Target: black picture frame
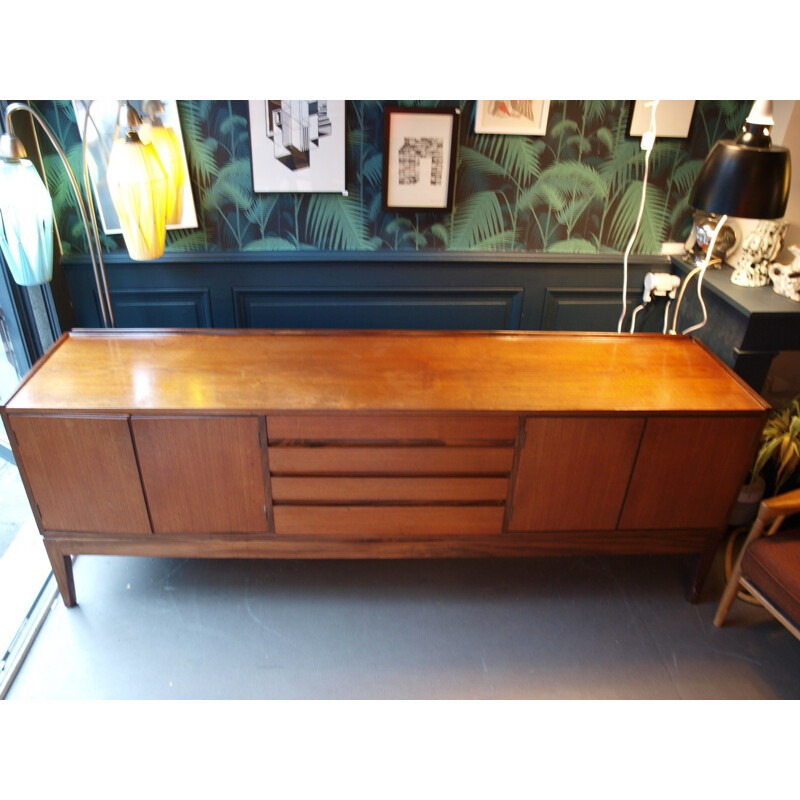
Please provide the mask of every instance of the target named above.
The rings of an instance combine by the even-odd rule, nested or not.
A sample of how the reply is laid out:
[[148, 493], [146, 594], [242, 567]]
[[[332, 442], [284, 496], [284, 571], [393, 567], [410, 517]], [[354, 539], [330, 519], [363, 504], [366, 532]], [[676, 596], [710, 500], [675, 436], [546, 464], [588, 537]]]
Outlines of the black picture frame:
[[[386, 108], [384, 114], [384, 150], [383, 211], [410, 212], [451, 212], [453, 201], [460, 108], [428, 108], [392, 106]], [[437, 145], [441, 147], [441, 157], [437, 159]]]

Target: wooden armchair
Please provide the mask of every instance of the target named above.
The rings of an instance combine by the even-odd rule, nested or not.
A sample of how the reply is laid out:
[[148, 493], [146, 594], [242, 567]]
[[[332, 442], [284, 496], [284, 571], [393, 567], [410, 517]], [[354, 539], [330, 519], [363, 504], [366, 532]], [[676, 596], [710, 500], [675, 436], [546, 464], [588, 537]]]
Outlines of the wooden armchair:
[[[741, 585], [764, 605], [774, 616], [798, 638], [800, 638], [800, 530], [784, 531], [775, 536], [786, 518], [800, 511], [800, 488], [763, 501], [756, 519], [741, 550], [723, 594], [714, 621], [715, 626], [722, 626]], [[767, 523], [771, 524], [765, 535]]]

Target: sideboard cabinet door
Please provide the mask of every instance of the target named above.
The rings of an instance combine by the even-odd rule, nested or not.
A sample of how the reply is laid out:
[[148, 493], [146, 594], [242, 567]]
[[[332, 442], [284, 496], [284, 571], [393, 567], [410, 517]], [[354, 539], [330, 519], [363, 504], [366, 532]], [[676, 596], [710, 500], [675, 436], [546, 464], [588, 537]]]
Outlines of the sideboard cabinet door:
[[729, 509], [746, 475], [747, 466], [751, 464], [758, 436], [764, 421], [758, 417], [688, 417], [652, 418], [648, 420], [620, 524], [621, 529], [635, 530], [640, 529], [721, 528], [725, 523]]
[[144, 486], [155, 534], [228, 533], [264, 533], [268, 531], [266, 491], [262, 441], [263, 420], [258, 417], [155, 417], [133, 416], [132, 425]]
[[616, 528], [644, 426], [643, 418], [575, 417], [543, 417], [529, 417], [525, 424], [525, 443], [521, 454], [513, 498], [513, 512], [509, 526], [511, 532], [586, 530], [612, 530]]
[[39, 513], [43, 530], [50, 532], [76, 532], [126, 534], [152, 534], [138, 471], [127, 417], [107, 417], [52, 415], [14, 415], [8, 416], [18, 444], [22, 467]]

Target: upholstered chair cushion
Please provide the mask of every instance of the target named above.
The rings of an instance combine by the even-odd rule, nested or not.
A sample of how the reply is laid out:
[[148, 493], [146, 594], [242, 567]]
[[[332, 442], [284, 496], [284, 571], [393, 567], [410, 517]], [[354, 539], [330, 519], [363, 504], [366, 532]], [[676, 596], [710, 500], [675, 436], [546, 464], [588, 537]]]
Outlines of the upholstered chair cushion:
[[780, 532], [774, 536], [758, 539], [749, 546], [742, 560], [742, 575], [758, 589], [785, 615], [797, 626], [800, 626], [800, 530], [788, 532]]

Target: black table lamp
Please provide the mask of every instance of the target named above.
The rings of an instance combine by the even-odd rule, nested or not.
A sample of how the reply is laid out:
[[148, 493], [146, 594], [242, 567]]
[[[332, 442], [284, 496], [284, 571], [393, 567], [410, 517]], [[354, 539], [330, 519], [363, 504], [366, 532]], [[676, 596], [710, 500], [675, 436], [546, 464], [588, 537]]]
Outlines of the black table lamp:
[[[701, 295], [702, 280], [711, 258], [717, 237], [728, 216], [764, 220], [780, 219], [785, 213], [788, 201], [791, 178], [791, 161], [788, 149], [771, 144], [771, 129], [774, 124], [772, 101], [756, 101], [747, 117], [742, 132], [735, 140], [720, 140], [712, 148], [701, 167], [690, 197], [690, 207], [718, 217], [704, 263], [690, 272], [681, 287], [670, 333], [676, 332], [681, 301], [688, 282], [694, 275], [698, 275], [697, 292], [703, 315], [701, 322], [683, 331], [689, 333], [703, 327], [707, 320], [707, 311]], [[737, 270], [732, 277], [733, 283], [750, 286], [766, 285], [769, 281], [766, 264], [754, 263], [743, 279], [737, 279]]]
[[791, 163], [788, 149], [772, 144], [770, 133], [774, 122], [772, 114], [772, 101], [757, 101], [751, 109], [742, 132], [735, 140], [721, 140], [716, 143], [704, 161], [692, 192], [690, 204], [693, 208], [714, 214], [757, 219], [777, 219], [784, 215], [787, 207], [791, 176]]

